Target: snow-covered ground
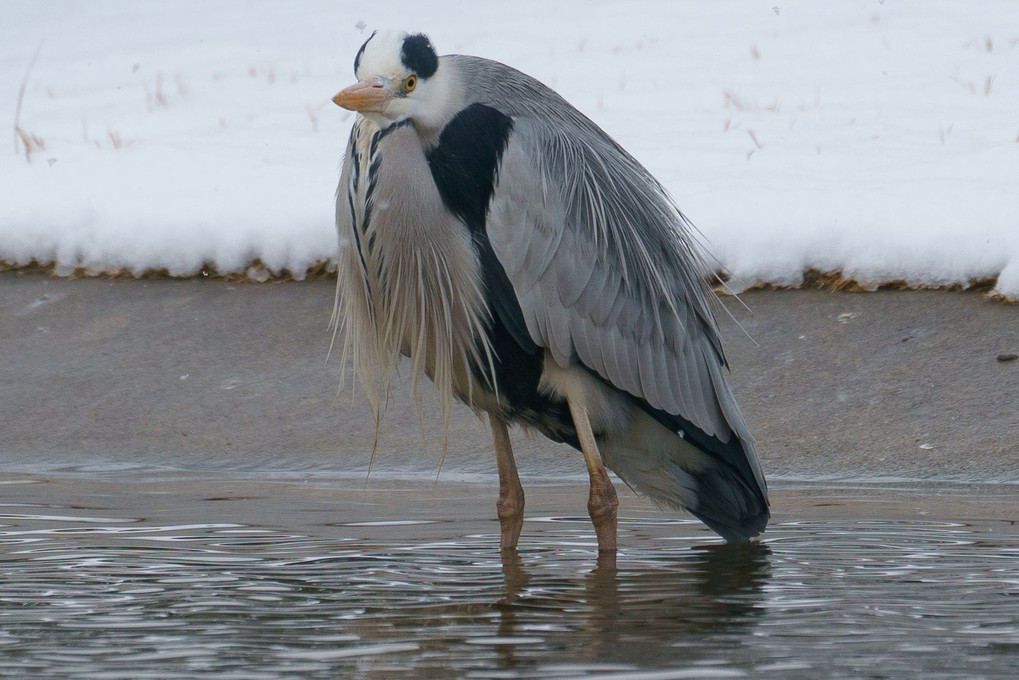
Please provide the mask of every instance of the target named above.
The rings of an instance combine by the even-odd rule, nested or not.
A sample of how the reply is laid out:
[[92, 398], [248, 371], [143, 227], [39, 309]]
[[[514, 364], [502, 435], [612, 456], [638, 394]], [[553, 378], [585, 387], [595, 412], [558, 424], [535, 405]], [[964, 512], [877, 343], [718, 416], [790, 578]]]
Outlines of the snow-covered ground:
[[[1019, 297], [1019, 3], [1014, 0], [705, 0], [693, 2], [543, 1], [426, 3], [421, 1], [173, 2], [5, 0], [0, 6], [0, 115], [9, 140], [0, 146], [0, 261], [10, 265], [49, 263], [60, 273], [165, 270], [183, 276], [211, 266], [222, 272], [243, 272], [258, 259], [272, 272], [303, 276], [309, 267], [333, 258], [333, 191], [352, 115], [331, 105], [330, 96], [351, 82], [353, 54], [374, 27], [427, 31], [440, 52], [471, 53], [498, 59], [544, 80], [594, 119], [650, 168], [699, 227], [712, 253], [735, 275], [738, 288], [760, 282], [797, 284], [805, 270], [837, 271], [866, 285], [899, 279], [918, 286], [936, 286], [998, 276], [997, 292]], [[19, 89], [28, 72], [20, 114], [15, 125]]]

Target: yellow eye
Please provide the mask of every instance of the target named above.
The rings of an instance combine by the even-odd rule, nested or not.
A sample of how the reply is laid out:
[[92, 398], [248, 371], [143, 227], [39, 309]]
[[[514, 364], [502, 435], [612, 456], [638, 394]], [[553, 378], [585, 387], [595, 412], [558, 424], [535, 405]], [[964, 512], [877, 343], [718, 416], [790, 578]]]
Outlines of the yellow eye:
[[416, 87], [417, 83], [417, 76], [413, 75], [409, 75], [403, 82], [403, 87], [404, 91], [408, 93], [413, 91]]

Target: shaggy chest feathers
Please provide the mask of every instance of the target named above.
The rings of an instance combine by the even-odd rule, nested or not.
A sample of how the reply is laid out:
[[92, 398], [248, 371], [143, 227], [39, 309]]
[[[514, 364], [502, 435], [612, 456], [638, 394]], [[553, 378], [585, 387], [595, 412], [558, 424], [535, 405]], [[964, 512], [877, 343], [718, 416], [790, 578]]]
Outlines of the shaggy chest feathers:
[[[489, 318], [481, 274], [470, 232], [444, 206], [416, 132], [408, 123], [399, 123], [383, 129], [360, 117], [351, 135], [351, 162], [345, 167], [337, 195], [337, 216], [341, 237], [338, 271], [338, 325], [343, 329], [345, 362], [349, 357], [376, 417], [380, 417], [402, 354], [411, 358], [411, 386], [415, 392], [425, 374], [432, 379], [438, 389], [443, 423], [447, 424], [454, 396], [476, 409], [491, 410], [497, 407], [493, 386], [478, 380], [478, 367], [492, 367], [493, 357], [487, 334]], [[493, 376], [492, 369], [481, 374]]]

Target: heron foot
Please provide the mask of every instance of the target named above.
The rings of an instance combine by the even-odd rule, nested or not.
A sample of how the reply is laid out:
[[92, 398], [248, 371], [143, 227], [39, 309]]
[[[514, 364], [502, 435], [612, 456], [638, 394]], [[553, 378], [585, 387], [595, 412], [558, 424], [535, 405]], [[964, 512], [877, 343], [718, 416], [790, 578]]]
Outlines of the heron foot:
[[500, 484], [500, 491], [497, 503], [497, 513], [501, 527], [500, 543], [502, 551], [515, 550], [522, 529], [524, 506], [524, 494], [518, 475], [506, 422], [497, 416], [490, 414], [489, 419], [492, 432]]
[[591, 473], [591, 486], [588, 504], [588, 509], [597, 537], [599, 552], [615, 552], [617, 548], [617, 533], [618, 521], [617, 516], [618, 500], [616, 492], [604, 465], [597, 465]]
[[521, 531], [524, 517], [524, 494], [518, 480], [516, 485], [509, 483], [500, 483], [500, 494], [497, 504], [497, 513], [501, 527], [501, 535], [500, 546], [503, 551], [512, 550], [516, 548]]

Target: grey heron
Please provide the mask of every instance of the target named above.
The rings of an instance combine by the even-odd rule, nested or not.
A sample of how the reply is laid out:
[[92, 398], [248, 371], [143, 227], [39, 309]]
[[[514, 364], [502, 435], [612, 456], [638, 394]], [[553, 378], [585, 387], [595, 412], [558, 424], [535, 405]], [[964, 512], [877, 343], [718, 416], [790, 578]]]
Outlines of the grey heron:
[[500, 482], [497, 508], [504, 551], [517, 547], [525, 504], [507, 427], [517, 423], [581, 451], [590, 476], [589, 509], [600, 551], [616, 551], [618, 499], [606, 466], [635, 490], [668, 507], [685, 508], [728, 541], [744, 541], [762, 533], [770, 516], [766, 483], [749, 430], [727, 383], [727, 366], [712, 310], [704, 263], [686, 219], [663, 187], [644, 167], [595, 124], [540, 81], [497, 61], [462, 55], [438, 56], [427, 35], [376, 31], [360, 48], [353, 63], [357, 82], [334, 96], [335, 104], [358, 113], [346, 149], [337, 195], [339, 243], [336, 323], [343, 329], [345, 351], [378, 421], [401, 355], [410, 357], [412, 389], [427, 375], [437, 387], [444, 428], [455, 399], [489, 419]]

